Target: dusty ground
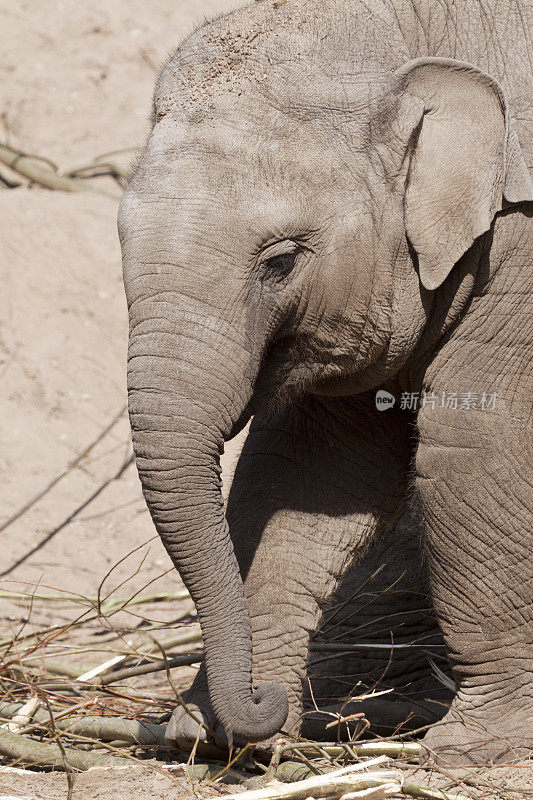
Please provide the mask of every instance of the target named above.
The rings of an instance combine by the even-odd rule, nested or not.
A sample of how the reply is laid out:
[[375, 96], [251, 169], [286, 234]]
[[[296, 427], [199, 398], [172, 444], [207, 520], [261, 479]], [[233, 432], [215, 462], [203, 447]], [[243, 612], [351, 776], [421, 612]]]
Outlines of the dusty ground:
[[[24, 185], [12, 189], [0, 182], [0, 377], [0, 467], [1, 493], [0, 526], [61, 472], [118, 416], [116, 424], [79, 464], [22, 517], [2, 531], [1, 592], [66, 591], [93, 596], [111, 567], [120, 562], [102, 587], [105, 594], [120, 585], [119, 595], [127, 598], [146, 585], [149, 593], [180, 589], [179, 579], [157, 538], [145, 507], [134, 465], [126, 466], [119, 478], [113, 479], [130, 457], [129, 429], [124, 409], [127, 318], [121, 278], [120, 251], [116, 234], [116, 201], [96, 195], [72, 195]], [[40, 3], [1, 1], [0, 16], [3, 44], [0, 54], [0, 142], [52, 159], [61, 170], [93, 161], [98, 154], [128, 148], [121, 162], [131, 160], [146, 137], [151, 95], [159, 66], [183, 36], [206, 17], [234, 8], [238, 4], [221, 0], [141, 2], [137, 0], [93, 0], [87, 4], [44, 0]], [[80, 606], [11, 600], [4, 595], [0, 597], [0, 639], [77, 618]], [[0, 775], [0, 793], [66, 798], [64, 775], [27, 776], [11, 773]], [[160, 628], [193, 609], [189, 601], [142, 609]], [[102, 797], [110, 783], [95, 777], [83, 797]], [[21, 181], [12, 171], [0, 165], [0, 177], [11, 184]], [[230, 474], [238, 445], [225, 455], [225, 475]], [[115, 620], [120, 630], [137, 626], [140, 618]], [[191, 669], [177, 670], [176, 681], [190, 682]], [[101, 187], [116, 193], [118, 188], [105, 178]], [[92, 653], [91, 664], [105, 657]], [[79, 510], [97, 492], [96, 498]]]
[[[23, 187], [0, 192], [0, 240], [2, 295], [0, 355], [2, 440], [2, 517], [6, 519], [69, 464], [114, 418], [125, 403], [125, 356], [127, 324], [115, 223], [117, 203], [94, 195], [73, 195]], [[51, 158], [62, 168], [85, 163], [103, 152], [140, 146], [146, 136], [151, 94], [158, 67], [179, 40], [204, 18], [236, 6], [223, 0], [177, 1], [102, 0], [85, 4], [44, 0], [40, 2], [0, 2], [0, 16], [4, 43], [0, 57], [0, 139], [14, 147]], [[129, 453], [129, 427], [125, 415], [81, 464], [28, 513], [6, 531], [1, 570], [4, 580], [26, 580], [93, 594], [104, 574], [118, 559], [154, 535], [141, 495], [135, 469], [131, 467], [68, 525], [32, 554], [28, 555], [94, 491], [115, 474]], [[162, 573], [169, 561], [156, 540], [135, 585]], [[176, 585], [173, 574], [157, 587]], [[14, 179], [13, 173], [0, 166], [0, 175]]]
[[[186, 780], [185, 768], [170, 772], [162, 768], [158, 770], [136, 767], [116, 769], [96, 769], [75, 775], [74, 800], [99, 800], [108, 797], [111, 792], [114, 800], [184, 800], [188, 798], [214, 798], [220, 794], [242, 791], [241, 787], [230, 782], [210, 784], [206, 781], [202, 785]], [[533, 776], [530, 766], [520, 767], [495, 767], [474, 772], [462, 770], [453, 770], [444, 775], [440, 772], [411, 768], [402, 770], [404, 781], [435, 788], [442, 787], [442, 790], [484, 800], [526, 800], [533, 795]], [[66, 775], [35, 773], [17, 774], [0, 772], [0, 791], [8, 794], [15, 791], [26, 800], [30, 797], [42, 800], [65, 800], [67, 791]], [[1, 800], [7, 800], [4, 795], [0, 795]], [[441, 800], [446, 800], [444, 793]]]
[[[10, 598], [4, 593], [66, 591], [88, 596], [115, 591], [115, 596], [130, 596], [144, 587], [150, 593], [178, 590], [180, 582], [154, 532], [130, 458], [129, 430], [125, 412], [125, 358], [127, 325], [115, 224], [117, 202], [97, 195], [71, 195], [24, 185], [6, 188], [20, 179], [0, 164], [0, 280], [1, 286], [0, 331], [0, 480], [2, 488], [1, 526], [81, 454], [116, 419], [109, 431], [39, 502], [2, 531], [0, 639], [75, 619], [78, 606]], [[123, 158], [129, 160], [146, 136], [151, 93], [158, 66], [177, 42], [204, 18], [239, 5], [228, 0], [92, 0], [88, 3], [0, 0], [2, 47], [0, 54], [0, 142], [52, 159], [62, 169], [89, 162], [104, 152], [128, 149]], [[107, 797], [111, 790], [116, 800], [178, 798], [193, 790], [179, 774], [169, 778], [162, 770], [98, 771], [77, 775], [73, 798], [82, 800]], [[60, 800], [68, 796], [64, 773], [0, 772], [0, 794]], [[148, 605], [139, 616], [122, 614], [113, 624], [125, 632], [150, 622], [162, 629], [191, 621], [192, 605], [187, 601]], [[494, 797], [526, 797], [533, 784], [525, 769], [484, 776], [493, 788], [475, 796]], [[164, 678], [130, 681], [130, 690], [159, 693], [162, 706], [171, 699]], [[238, 451], [237, 444], [224, 457], [226, 484]], [[187, 685], [192, 668], [175, 670], [175, 681]], [[84, 667], [104, 657], [94, 653], [79, 658]], [[106, 630], [107, 620], [95, 620], [91, 632]], [[116, 191], [117, 187], [108, 179], [101, 186]], [[509, 795], [501, 783], [516, 787]]]

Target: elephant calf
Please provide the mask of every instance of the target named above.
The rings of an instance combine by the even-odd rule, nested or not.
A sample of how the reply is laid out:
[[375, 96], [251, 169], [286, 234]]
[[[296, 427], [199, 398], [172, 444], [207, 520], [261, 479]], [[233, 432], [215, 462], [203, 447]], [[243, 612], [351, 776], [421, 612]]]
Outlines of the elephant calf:
[[[423, 743], [435, 757], [477, 761], [521, 754], [532, 742], [530, 496], [527, 428], [531, 396], [527, 383], [531, 335], [531, 152], [531, 100], [527, 0], [262, 0], [200, 27], [183, 42], [162, 72], [155, 89], [152, 131], [120, 207], [119, 222], [130, 323], [128, 366], [129, 409], [138, 470], [153, 521], [197, 608], [205, 645], [205, 664], [186, 697], [209, 728], [223, 727], [229, 740], [265, 741], [281, 730], [300, 733], [311, 637], [322, 623], [325, 638], [333, 622], [320, 623], [344, 576], [372, 576], [382, 537], [390, 569], [404, 559], [403, 548], [424, 552], [432, 601], [457, 689], [442, 722], [428, 731]], [[222, 501], [219, 455], [253, 415], [251, 429], [237, 468], [227, 508]], [[179, 742], [196, 739], [196, 723], [179, 708], [168, 726], [168, 737]], [[368, 633], [383, 625], [384, 606], [358, 603]], [[440, 634], [427, 616], [430, 636], [438, 643]]]

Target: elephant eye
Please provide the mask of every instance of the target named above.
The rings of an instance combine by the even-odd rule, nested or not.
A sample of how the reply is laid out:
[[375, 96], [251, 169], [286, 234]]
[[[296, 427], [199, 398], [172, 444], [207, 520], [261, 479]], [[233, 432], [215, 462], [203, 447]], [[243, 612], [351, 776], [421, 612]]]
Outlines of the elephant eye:
[[261, 259], [262, 265], [262, 280], [280, 280], [288, 276], [294, 267], [297, 256], [300, 249], [298, 245], [294, 242], [285, 241], [275, 244], [265, 250]]
[[278, 279], [286, 277], [292, 270], [294, 266], [296, 257], [296, 253], [291, 253], [270, 258], [264, 263], [263, 277], [266, 279]]

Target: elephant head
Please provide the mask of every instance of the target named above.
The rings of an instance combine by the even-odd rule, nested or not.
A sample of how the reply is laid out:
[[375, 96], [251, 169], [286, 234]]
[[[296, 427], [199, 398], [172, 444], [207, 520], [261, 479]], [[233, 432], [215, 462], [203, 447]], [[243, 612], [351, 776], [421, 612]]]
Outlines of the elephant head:
[[225, 517], [219, 459], [225, 443], [255, 414], [302, 391], [345, 396], [376, 385], [395, 374], [410, 355], [425, 326], [434, 291], [477, 236], [487, 230], [504, 201], [525, 199], [525, 167], [510, 128], [504, 97], [495, 82], [475, 68], [435, 58], [410, 63], [394, 74], [361, 69], [327, 79], [307, 61], [288, 76], [285, 66], [270, 67], [266, 44], [261, 52], [248, 45], [234, 73], [224, 39], [203, 28], [177, 52], [163, 72], [156, 89], [153, 125], [147, 144], [121, 203], [119, 223], [130, 324], [128, 367], [129, 409], [138, 470], [152, 518], [196, 605], [204, 639], [209, 690], [214, 711], [227, 732], [252, 741], [268, 738], [282, 727], [289, 708], [282, 688], [275, 684], [253, 687], [250, 624], [242, 581]]

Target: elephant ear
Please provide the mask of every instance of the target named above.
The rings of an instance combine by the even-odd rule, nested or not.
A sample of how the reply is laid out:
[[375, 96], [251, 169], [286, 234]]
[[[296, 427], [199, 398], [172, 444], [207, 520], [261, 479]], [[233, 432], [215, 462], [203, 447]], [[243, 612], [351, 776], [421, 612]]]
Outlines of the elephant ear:
[[404, 217], [407, 236], [418, 256], [420, 280], [426, 289], [434, 290], [444, 281], [454, 265], [480, 235], [488, 230], [496, 213], [504, 207], [504, 203], [518, 203], [533, 199], [533, 185], [516, 135], [511, 128], [508, 106], [502, 89], [491, 77], [474, 66], [450, 59], [424, 58], [409, 62], [396, 72], [398, 92], [410, 110], [411, 121], [413, 107], [419, 107], [418, 122], [411, 137], [412, 145], [404, 201]]

